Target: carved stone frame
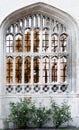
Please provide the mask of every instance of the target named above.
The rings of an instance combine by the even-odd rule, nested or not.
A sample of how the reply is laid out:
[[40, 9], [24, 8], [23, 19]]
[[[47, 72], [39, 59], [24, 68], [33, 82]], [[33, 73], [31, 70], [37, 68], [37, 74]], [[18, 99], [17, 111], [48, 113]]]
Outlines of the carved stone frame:
[[77, 76], [76, 68], [77, 54], [76, 50], [78, 45], [78, 38], [77, 31], [78, 33], [77, 26], [77, 25], [74, 19], [73, 18], [73, 17], [66, 13], [50, 5], [44, 3], [38, 2], [40, 3], [33, 4], [29, 6], [25, 7], [14, 12], [5, 18], [1, 25], [0, 30], [0, 48], [1, 52], [0, 59], [0, 64], [1, 62], [0, 69], [1, 73], [0, 74], [0, 81], [1, 85], [0, 86], [1, 92], [3, 92], [3, 88], [2, 85], [5, 86], [5, 83], [3, 79], [5, 78], [5, 68], [4, 70], [5, 66], [4, 61], [3, 59], [5, 58], [5, 54], [4, 47], [5, 42], [4, 35], [5, 37], [5, 32], [9, 26], [11, 24], [15, 21], [18, 21], [16, 20], [21, 19], [25, 17], [26, 16], [31, 15], [35, 13], [41, 13], [52, 18], [53, 18], [62, 23], [67, 27], [67, 31], [70, 36], [69, 40], [68, 41], [68, 52], [69, 56], [67, 75], [68, 73], [68, 81], [70, 85], [69, 89], [70, 91], [74, 91], [75, 92], [77, 88], [76, 83], [76, 74]]

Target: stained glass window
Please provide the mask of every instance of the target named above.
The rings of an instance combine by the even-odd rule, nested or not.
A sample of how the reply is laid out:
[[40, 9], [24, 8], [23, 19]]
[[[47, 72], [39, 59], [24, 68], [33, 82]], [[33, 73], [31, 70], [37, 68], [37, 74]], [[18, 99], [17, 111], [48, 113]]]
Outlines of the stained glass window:
[[51, 51], [53, 52], [57, 52], [58, 48], [58, 35], [56, 34], [52, 34], [51, 39]]
[[[67, 65], [68, 53], [67, 51], [68, 35], [66, 32], [66, 27], [64, 27], [64, 25], [57, 21], [49, 17], [42, 14], [35, 14], [31, 15], [28, 15], [28, 16], [18, 20], [9, 27], [6, 32], [5, 44], [5, 48], [6, 54], [5, 52], [6, 58], [6, 82], [7, 86], [9, 83], [9, 88], [12, 88], [12, 90], [14, 85], [15, 87], [15, 91], [20, 92], [22, 91], [29, 92], [32, 90], [36, 92], [38, 92], [41, 90], [45, 91], [43, 92], [48, 92], [51, 88], [51, 91], [56, 92], [59, 88], [58, 84], [61, 86], [65, 86], [63, 85], [67, 83]], [[52, 86], [52, 88], [49, 87]]]
[[8, 34], [6, 37], [6, 51], [7, 53], [14, 52], [14, 46], [13, 35], [12, 34]]
[[24, 82], [26, 83], [30, 83], [31, 81], [31, 58], [30, 57], [26, 57], [24, 61]]
[[24, 51], [26, 52], [30, 52], [31, 48], [31, 31], [32, 30], [29, 29], [25, 30], [25, 36], [24, 41], [25, 39], [24, 46]]
[[6, 82], [9, 84], [13, 83], [13, 58], [9, 56], [9, 57], [6, 58]]
[[19, 34], [17, 34], [15, 38], [15, 51], [18, 52], [22, 52], [23, 49], [22, 44], [22, 36]]
[[43, 36], [42, 45], [42, 50], [43, 52], [47, 52], [49, 47], [49, 32], [48, 28], [44, 28], [43, 30], [43, 34], [42, 38]]
[[60, 63], [60, 82], [62, 82], [62, 83], [66, 81], [67, 71], [67, 58], [66, 57], [62, 57]]
[[18, 57], [16, 57], [15, 67], [16, 65], [15, 69], [15, 77], [16, 83], [22, 83], [22, 59], [19, 55]]
[[40, 68], [39, 64], [40, 65], [39, 61], [39, 57], [35, 57], [34, 60], [33, 64], [34, 62], [34, 83], [38, 83], [39, 81], [39, 66]]
[[43, 60], [43, 82], [46, 83], [49, 81], [49, 58], [48, 57], [44, 57]]
[[38, 52], [39, 50], [39, 44], [40, 40], [39, 35], [40, 37], [39, 30], [37, 27], [34, 31], [34, 39], [33, 44], [34, 42], [33, 50], [34, 52]]
[[57, 82], [58, 76], [58, 68], [57, 57], [53, 57], [52, 60], [52, 66], [51, 70], [52, 74], [52, 82]]
[[62, 34], [60, 37], [60, 48], [61, 52], [66, 52], [67, 50], [67, 35], [66, 34]]

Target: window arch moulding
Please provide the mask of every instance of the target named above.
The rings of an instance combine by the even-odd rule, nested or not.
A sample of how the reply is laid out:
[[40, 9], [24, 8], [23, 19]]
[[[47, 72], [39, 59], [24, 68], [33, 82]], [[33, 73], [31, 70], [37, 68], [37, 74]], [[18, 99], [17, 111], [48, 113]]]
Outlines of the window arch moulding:
[[[76, 60], [77, 56], [76, 55], [77, 35], [77, 25], [74, 19], [68, 14], [50, 5], [43, 3], [39, 2], [23, 8], [18, 10], [11, 14], [2, 22], [0, 30], [1, 36], [2, 36], [1, 41], [4, 44], [1, 44], [2, 51], [2, 55], [4, 59], [4, 64], [2, 60], [3, 67], [5, 67], [6, 60], [5, 57], [11, 56], [15, 55], [15, 60], [17, 56], [22, 56], [21, 54], [23, 49], [24, 49], [22, 45], [21, 48], [20, 55], [16, 54], [17, 55], [13, 54], [9, 55], [10, 54], [5, 53], [5, 44], [6, 40], [5, 39], [5, 35], [11, 34], [18, 35], [22, 34], [22, 31], [29, 30], [31, 31], [30, 35], [30, 40], [29, 40], [32, 44], [30, 49], [32, 52], [27, 55], [27, 53], [22, 57], [22, 61], [26, 60], [23, 58], [28, 56], [31, 57], [31, 63], [33, 62], [34, 56], [40, 56], [40, 65], [41, 67], [41, 60], [42, 62], [44, 56], [46, 56], [48, 57], [50, 62], [48, 66], [51, 66], [51, 59], [53, 57], [58, 57], [58, 65], [60, 61], [60, 60], [63, 56], [67, 57], [67, 67], [66, 72], [67, 82], [66, 86], [65, 84], [56, 83], [54, 84], [50, 83], [51, 79], [51, 67], [49, 69], [49, 67], [45, 69], [45, 76], [47, 71], [48, 76], [44, 79], [49, 78], [47, 83], [46, 79], [44, 84], [43, 82], [41, 83], [35, 84], [37, 86], [34, 86], [34, 91], [36, 92], [40, 91], [41, 88], [43, 92], [48, 92], [51, 88], [52, 92], [67, 92], [76, 91], [76, 81], [74, 77], [76, 77]], [[40, 48], [39, 46], [39, 50], [38, 54], [36, 50], [36, 52], [33, 56], [32, 54], [33, 52], [33, 47], [32, 49], [33, 41], [33, 30], [37, 30], [35, 29], [39, 30], [39, 34], [38, 36], [38, 33], [34, 34], [37, 35], [37, 39], [36, 40], [40, 42], [38, 43], [42, 46]], [[47, 34], [44, 35], [45, 51], [45, 52], [43, 52], [41, 56], [40, 51], [41, 49], [42, 51], [43, 35], [43, 30], [48, 30], [49, 35]], [[30, 92], [31, 90], [31, 85], [32, 87], [34, 85], [32, 84], [25, 84], [22, 78], [22, 86], [23, 84], [26, 92]], [[21, 92], [22, 88], [22, 87], [19, 83], [16, 87], [15, 85], [15, 90]], [[6, 89], [8, 93], [9, 91], [10, 93], [11, 87], [13, 91], [13, 86], [9, 85], [9, 88], [7, 85]], [[55, 51], [56, 42], [58, 42], [57, 45], [57, 53], [52, 52], [52, 48], [54, 48]], [[42, 80], [43, 73], [42, 72], [43, 69], [42, 67], [41, 71], [40, 68], [39, 69], [41, 72], [38, 72], [41, 74], [42, 73], [42, 77], [40, 74], [40, 78]], [[32, 72], [30, 72], [30, 76], [32, 77], [31, 82], [32, 83], [33, 79], [32, 73], [33, 71], [32, 69]], [[65, 51], [61, 51], [64, 53], [60, 53], [60, 51], [60, 47], [61, 45], [61, 50], [65, 50]], [[2, 77], [6, 79], [4, 75], [5, 75], [5, 70]], [[49, 45], [50, 46], [46, 45], [46, 41], [48, 41]], [[48, 48], [47, 54], [45, 55], [45, 53], [47, 48]], [[6, 80], [5, 82], [4, 80], [3, 84], [6, 85]], [[21, 41], [23, 44], [23, 40], [21, 37]], [[15, 47], [14, 45], [14, 53], [15, 51], [16, 45]], [[42, 37], [41, 40], [37, 40], [41, 37]], [[74, 47], [74, 42], [76, 42], [76, 44]], [[33, 69], [33, 63], [32, 65], [30, 65]], [[23, 72], [22, 73], [23, 75], [24, 71], [22, 67]], [[18, 24], [19, 26], [19, 31], [18, 28]], [[66, 51], [67, 49], [67, 53], [64, 52]], [[14, 41], [15, 43], [15, 39], [13, 39]], [[40, 85], [41, 86], [43, 87], [40, 88]], [[33, 19], [33, 21], [30, 20]], [[39, 26], [42, 25], [41, 27]], [[15, 26], [15, 31], [14, 29]], [[24, 34], [25, 36], [25, 31]], [[54, 36], [53, 38], [51, 37]], [[26, 41], [28, 40], [27, 38]], [[62, 41], [62, 46], [61, 44]], [[59, 77], [60, 73], [58, 76]], [[2, 83], [3, 79], [1, 82]], [[60, 91], [59, 89], [60, 87]]]

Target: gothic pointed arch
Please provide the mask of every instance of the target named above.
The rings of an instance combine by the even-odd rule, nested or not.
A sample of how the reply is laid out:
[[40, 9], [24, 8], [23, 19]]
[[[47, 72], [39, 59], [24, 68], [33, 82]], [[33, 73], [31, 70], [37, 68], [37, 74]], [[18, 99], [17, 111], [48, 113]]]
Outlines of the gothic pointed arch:
[[[10, 93], [9, 89], [11, 89], [8, 87], [12, 87], [12, 89], [11, 93], [13, 92], [13, 88], [16, 92], [16, 94], [19, 88], [19, 92], [25, 93], [26, 88], [29, 88], [29, 92], [31, 92], [31, 87], [33, 91], [38, 92], [42, 89], [42, 91], [47, 92], [52, 91], [51, 87], [54, 86], [54, 87], [57, 86], [57, 88], [56, 92], [57, 91], [61, 88], [57, 84], [65, 86], [66, 84], [67, 88], [66, 91], [71, 90], [73, 89], [71, 85], [76, 86], [76, 80], [72, 77], [76, 76], [76, 55], [77, 35], [77, 25], [74, 19], [68, 14], [54, 7], [44, 3], [39, 2], [23, 8], [9, 15], [3, 22], [1, 26], [0, 33], [2, 36], [1, 41], [1, 45], [2, 51], [1, 55], [4, 59], [3, 61], [1, 58], [1, 67], [3, 64], [4, 73], [2, 73], [2, 77], [4, 77], [4, 82], [2, 79], [1, 83], [3, 83], [6, 89], [7, 93], [9, 92]], [[10, 60], [10, 61], [13, 65], [13, 70], [12, 79], [11, 79], [7, 79], [8, 83], [7, 85], [6, 79], [8, 75], [6, 71], [7, 67], [4, 70], [4, 67], [6, 63], [6, 59]], [[66, 57], [67, 58], [66, 63], [62, 63], [64, 64], [62, 70], [61, 67], [60, 67], [62, 62], [61, 61], [62, 57]], [[63, 77], [62, 79], [62, 85], [60, 81], [63, 74], [64, 79]], [[55, 60], [56, 56], [57, 58], [57, 63]], [[61, 69], [62, 71], [62, 75], [61, 74]], [[74, 43], [76, 43], [75, 45], [74, 47]], [[10, 74], [9, 77], [11, 78]], [[26, 72], [29, 71], [28, 73]], [[63, 93], [62, 89], [61, 90]]]

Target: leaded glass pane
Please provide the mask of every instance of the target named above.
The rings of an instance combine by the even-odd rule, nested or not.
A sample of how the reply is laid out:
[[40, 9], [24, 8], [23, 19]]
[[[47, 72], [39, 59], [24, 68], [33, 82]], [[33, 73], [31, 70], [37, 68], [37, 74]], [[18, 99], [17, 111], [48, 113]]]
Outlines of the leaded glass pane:
[[19, 34], [15, 36], [15, 52], [22, 52], [23, 49], [22, 44], [22, 36]]
[[49, 58], [48, 57], [44, 57], [43, 60], [43, 83], [48, 83], [49, 79]]
[[34, 37], [33, 46], [33, 50], [34, 52], [38, 52], [39, 50], [39, 48], [40, 44], [39, 46], [40, 40], [40, 39], [39, 35], [40, 37], [39, 30], [37, 27], [34, 31]]
[[42, 51], [44, 52], [48, 52], [49, 44], [49, 32], [48, 28], [44, 28], [43, 30], [43, 34], [42, 38], [43, 36], [42, 43]]
[[[29, 15], [24, 17], [25, 18], [18, 19], [8, 27], [7, 32], [6, 30], [5, 47], [6, 53], [4, 52], [6, 55], [6, 76], [7, 90], [8, 92], [13, 91], [14, 87], [17, 93], [24, 91], [27, 92], [38, 92], [42, 90], [44, 91], [42, 92], [54, 91], [52, 92], [57, 92], [59, 89], [64, 91], [63, 88], [64, 84], [66, 84], [67, 78], [67, 62], [68, 54], [67, 50], [68, 46], [68, 34], [66, 34], [66, 27], [61, 23], [55, 19], [52, 18], [48, 16], [46, 16], [40, 13], [36, 13], [38, 14]], [[9, 83], [9, 88], [8, 86]]]
[[22, 83], [22, 59], [19, 55], [16, 59], [15, 66], [15, 79], [16, 83]]
[[24, 61], [24, 82], [26, 83], [30, 83], [31, 81], [31, 58], [30, 57], [26, 57]]
[[67, 50], [67, 35], [66, 34], [62, 34], [60, 37], [60, 51], [62, 52], [66, 52]]
[[9, 84], [13, 83], [13, 58], [11, 57], [7, 57], [6, 60], [6, 82]]
[[13, 35], [12, 34], [8, 34], [6, 37], [6, 53], [9, 53], [14, 52], [14, 48]]
[[31, 31], [32, 30], [28, 29], [26, 30], [25, 31], [24, 44], [24, 51], [26, 52], [30, 52], [31, 50]]
[[58, 50], [58, 35], [56, 34], [52, 34], [51, 39], [51, 52], [57, 52]]
[[67, 73], [67, 61], [66, 57], [62, 57], [60, 61], [60, 82], [65, 82], [66, 81]]
[[38, 83], [39, 81], [39, 65], [40, 65], [39, 61], [39, 57], [35, 57], [33, 62], [34, 66], [33, 64], [34, 69], [33, 67], [34, 73], [34, 83]]
[[57, 57], [53, 57], [52, 60], [52, 66], [51, 70], [52, 74], [51, 77], [52, 75], [52, 82], [57, 82], [58, 76], [58, 62], [57, 64], [58, 60]]

